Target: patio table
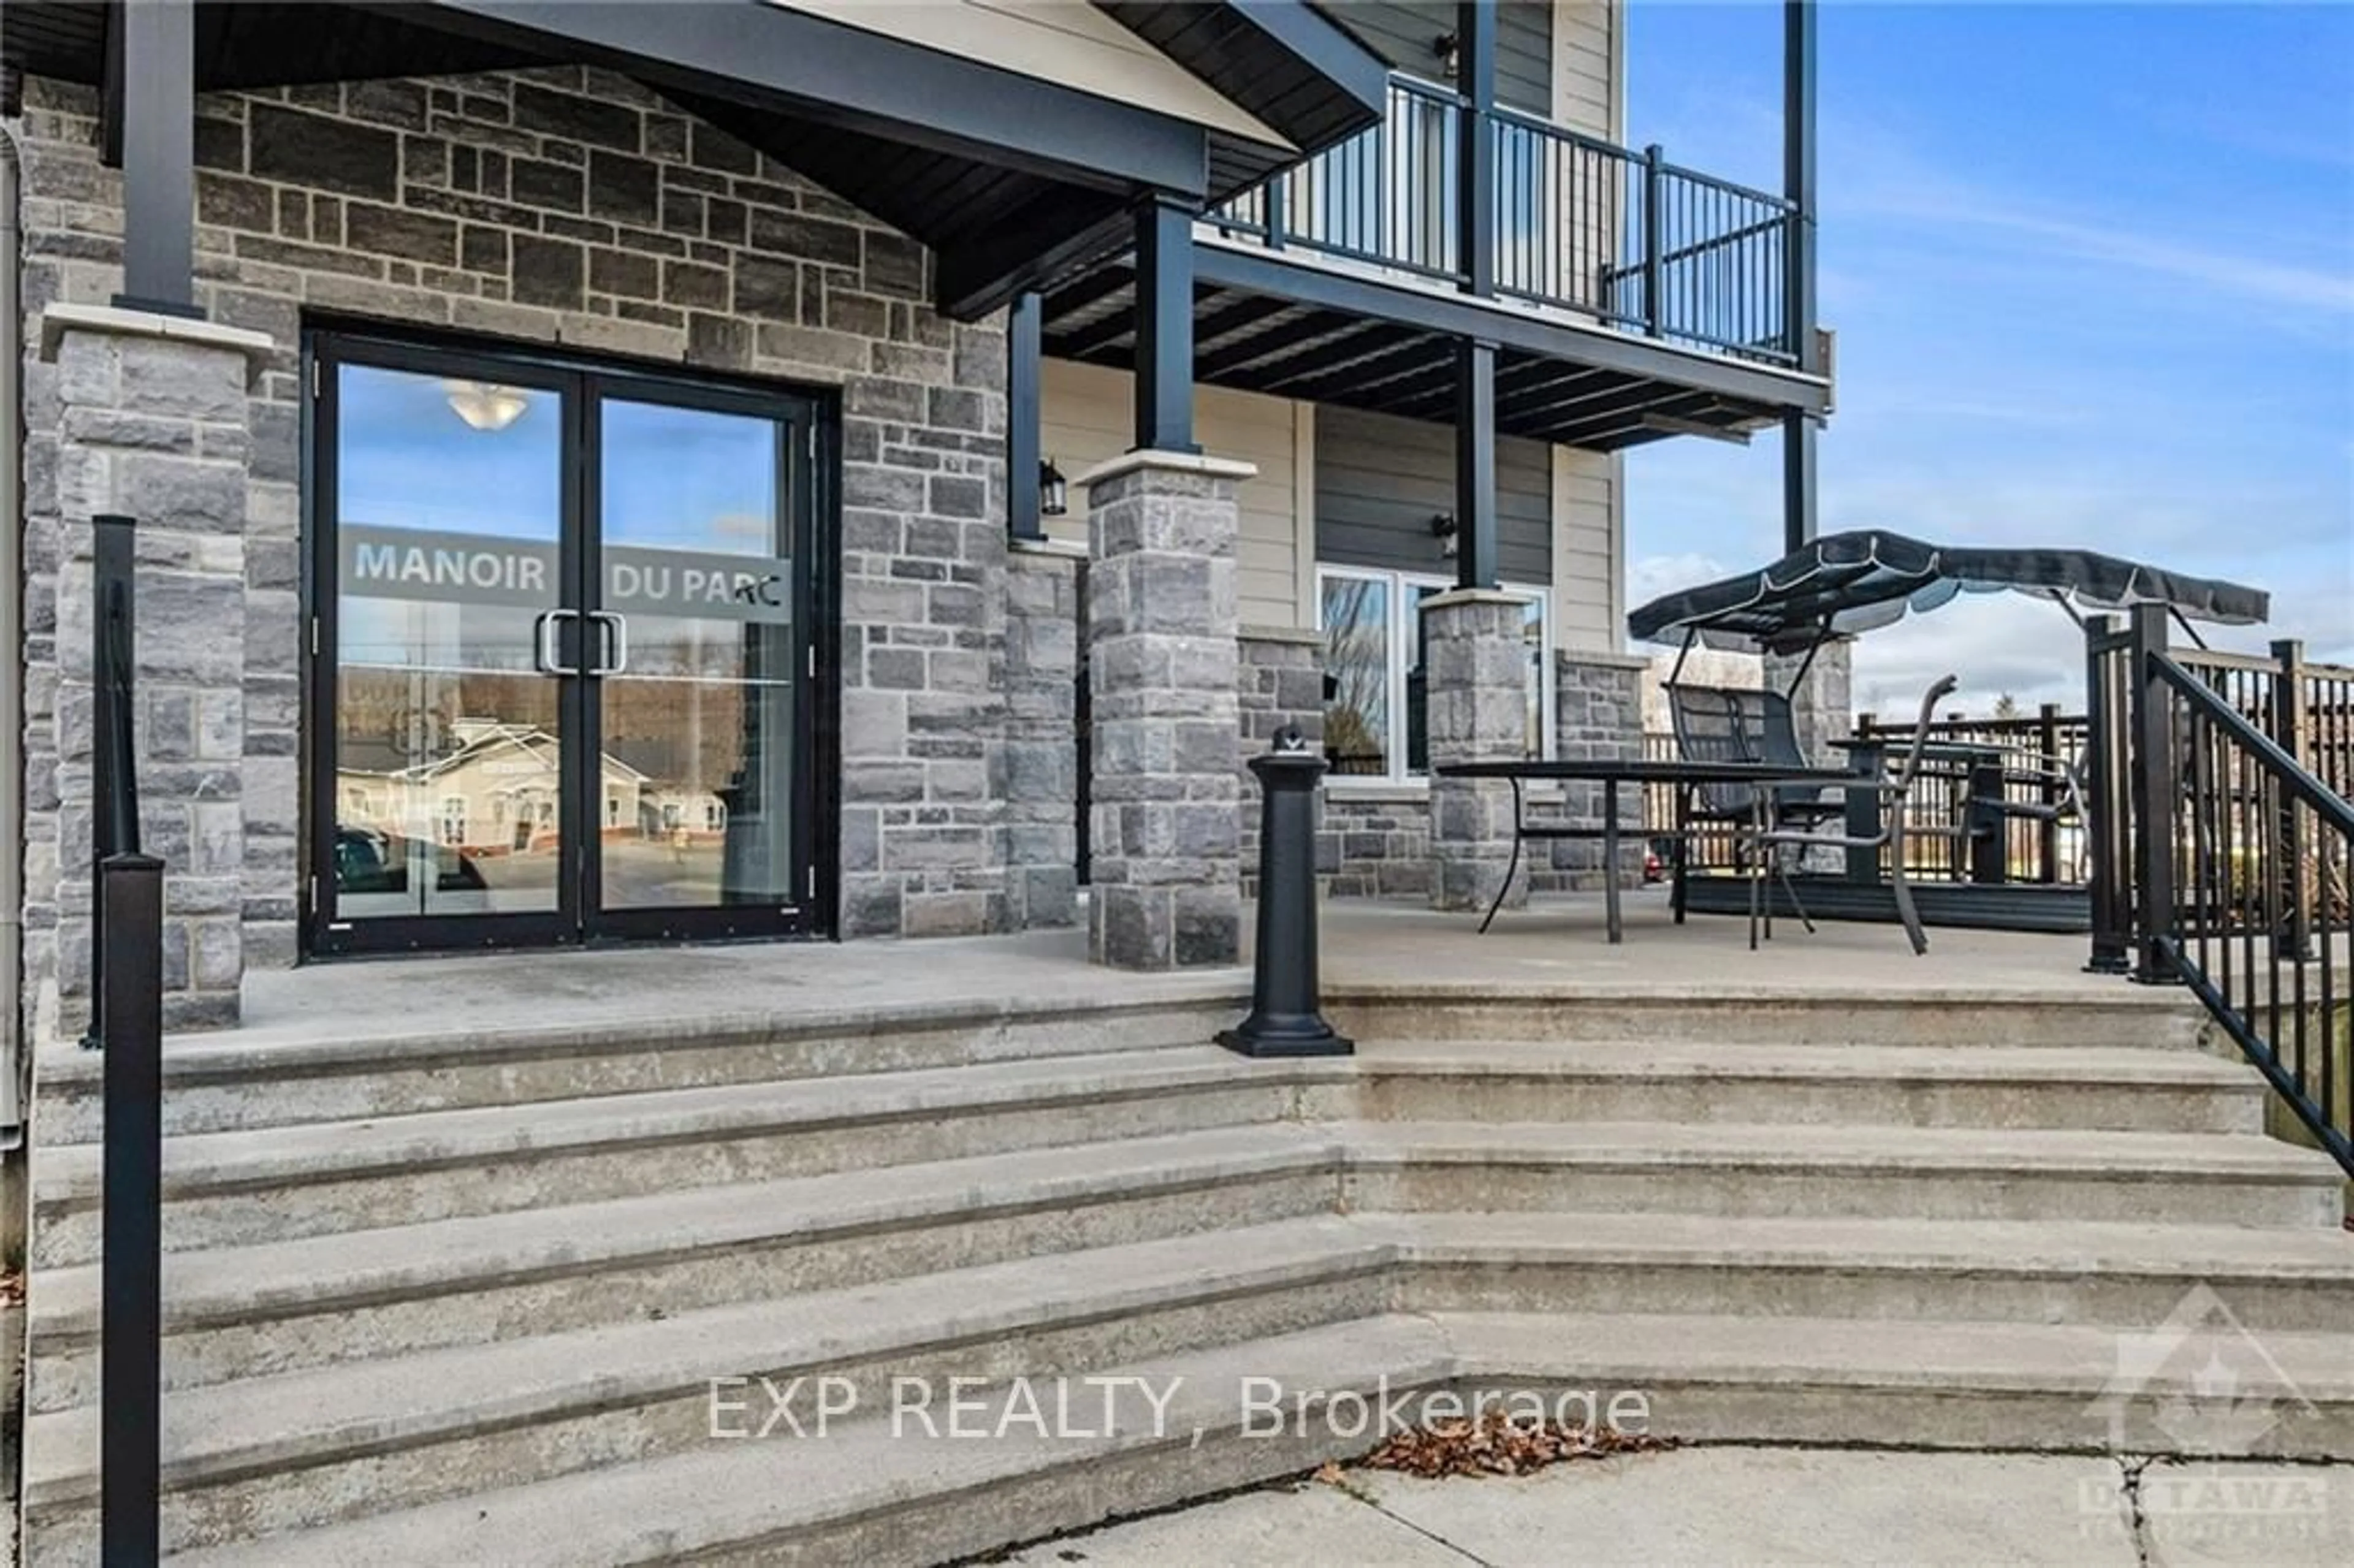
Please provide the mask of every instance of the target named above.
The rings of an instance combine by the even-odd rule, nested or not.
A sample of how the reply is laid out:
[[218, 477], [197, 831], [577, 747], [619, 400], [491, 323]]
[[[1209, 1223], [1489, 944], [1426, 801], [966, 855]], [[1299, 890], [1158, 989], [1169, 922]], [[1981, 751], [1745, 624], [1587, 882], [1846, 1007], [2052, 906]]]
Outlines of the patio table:
[[[1444, 765], [1434, 769], [1440, 777], [1507, 781], [1512, 789], [1514, 839], [1506, 875], [1480, 926], [1486, 932], [1509, 889], [1526, 840], [1600, 839], [1604, 846], [1606, 935], [1610, 944], [1623, 941], [1620, 893], [1616, 872], [1620, 838], [1618, 807], [1620, 786], [1662, 783], [1675, 787], [1678, 803], [1675, 907], [1678, 919], [1682, 917], [1683, 846], [1691, 791], [1705, 784], [1743, 783], [1761, 789], [1787, 786], [1846, 787], [1870, 781], [1869, 776], [1852, 770], [1796, 768], [1762, 763], [1619, 758], [1564, 760], [1528, 760]], [[1603, 823], [1598, 829], [1529, 818], [1525, 789], [1529, 782], [1600, 782], [1604, 790]]]

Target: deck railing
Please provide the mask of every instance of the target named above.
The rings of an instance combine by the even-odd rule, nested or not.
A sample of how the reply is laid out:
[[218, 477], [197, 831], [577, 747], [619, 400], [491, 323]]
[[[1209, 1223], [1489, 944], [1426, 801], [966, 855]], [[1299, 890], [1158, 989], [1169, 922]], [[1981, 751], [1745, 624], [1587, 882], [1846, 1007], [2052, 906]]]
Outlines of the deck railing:
[[[1925, 765], [1924, 784], [1906, 801], [1906, 871], [1914, 880], [1983, 880], [1989, 865], [2000, 867], [2000, 881], [2053, 885], [2082, 885], [2087, 880], [2085, 830], [2080, 787], [2089, 744], [2087, 717], [2045, 704], [2033, 715], [1973, 718], [1956, 714], [1927, 726], [1929, 741], [1943, 749]], [[1888, 726], [1868, 713], [1857, 716], [1854, 737], [1882, 742], [1891, 754], [1902, 751], [1915, 731], [1912, 724]], [[1988, 851], [1959, 830], [1970, 825], [1973, 812], [2002, 839], [1999, 849]]]
[[[2094, 632], [2094, 753], [2105, 766], [2094, 809], [2109, 825], [2095, 835], [2095, 965], [2125, 959], [2138, 980], [2186, 984], [2272, 1085], [2302, 1132], [2354, 1172], [2354, 811], [2342, 787], [2349, 758], [2340, 710], [2354, 673], [2305, 664], [2295, 643], [2275, 644], [2271, 659], [2169, 648], [2163, 610], [2143, 606], [2125, 629], [2105, 625]], [[2105, 953], [2099, 913], [2105, 905], [2115, 924]]]
[[[1222, 235], [1585, 316], [1617, 329], [1762, 362], [1794, 366], [1799, 359], [1786, 305], [1795, 208], [1787, 199], [1674, 165], [1657, 146], [1638, 153], [1511, 109], [1477, 112], [1451, 89], [1394, 75], [1384, 121], [1211, 213], [1206, 221]], [[1486, 137], [1493, 175], [1485, 201], [1468, 200], [1463, 181], [1465, 135]], [[1490, 229], [1492, 277], [1474, 279], [1472, 249], [1462, 241], [1483, 213]]]

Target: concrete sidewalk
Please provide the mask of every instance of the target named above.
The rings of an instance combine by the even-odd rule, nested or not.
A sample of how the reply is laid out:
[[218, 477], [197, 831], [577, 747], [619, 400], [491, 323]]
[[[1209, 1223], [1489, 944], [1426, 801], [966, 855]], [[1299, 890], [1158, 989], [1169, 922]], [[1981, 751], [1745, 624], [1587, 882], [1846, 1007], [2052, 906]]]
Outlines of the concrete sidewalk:
[[1524, 1478], [1421, 1480], [1385, 1471], [1347, 1470], [1338, 1485], [1317, 1482], [1258, 1491], [1031, 1547], [1010, 1560], [1029, 1568], [1267, 1568], [1346, 1563], [1370, 1568], [1556, 1568], [1567, 1563], [1632, 1568], [1987, 1568], [2045, 1564], [2073, 1568], [2333, 1568], [2354, 1560], [2354, 1466], [2118, 1461], [2101, 1457], [1714, 1447], [1561, 1465]]

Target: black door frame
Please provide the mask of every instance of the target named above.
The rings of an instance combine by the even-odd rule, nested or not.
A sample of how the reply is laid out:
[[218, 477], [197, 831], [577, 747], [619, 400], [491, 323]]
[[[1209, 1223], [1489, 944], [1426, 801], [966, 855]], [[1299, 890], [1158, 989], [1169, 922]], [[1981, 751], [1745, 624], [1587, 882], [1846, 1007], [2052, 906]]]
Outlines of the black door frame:
[[[311, 393], [302, 426], [303, 608], [308, 633], [301, 711], [302, 736], [302, 926], [303, 956], [562, 946], [609, 941], [769, 939], [834, 936], [839, 881], [839, 397], [833, 391], [582, 355], [454, 334], [319, 321], [304, 324], [302, 377]], [[599, 910], [602, 776], [599, 687], [594, 676], [560, 676], [559, 723], [566, 739], [557, 829], [565, 849], [556, 911], [337, 918], [334, 906], [336, 613], [339, 576], [335, 530], [337, 396], [335, 366], [346, 363], [528, 387], [559, 393], [563, 408], [559, 604], [582, 611], [599, 609], [599, 408], [607, 397], [776, 418], [807, 450], [783, 465], [795, 575], [792, 659], [801, 664], [801, 690], [794, 705], [791, 855], [803, 895], [791, 906], [735, 905], [706, 908]], [[559, 655], [574, 669], [588, 669], [591, 623], [585, 615], [558, 623]]]

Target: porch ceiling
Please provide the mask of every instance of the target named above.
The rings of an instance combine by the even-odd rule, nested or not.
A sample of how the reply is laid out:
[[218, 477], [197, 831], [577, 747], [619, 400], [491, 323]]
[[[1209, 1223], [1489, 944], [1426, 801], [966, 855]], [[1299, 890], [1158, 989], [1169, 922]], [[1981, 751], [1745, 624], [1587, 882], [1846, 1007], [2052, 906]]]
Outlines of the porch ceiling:
[[[1250, 288], [1201, 281], [1195, 290], [1195, 379], [1203, 383], [1440, 422], [1454, 418], [1456, 333], [1413, 321], [1362, 313]], [[1497, 357], [1497, 428], [1500, 432], [1596, 450], [1617, 450], [1680, 434], [1722, 431], [1730, 437], [1778, 418], [1787, 402], [1679, 379], [1670, 372], [1683, 357], [1635, 341], [1659, 366], [1600, 362], [1589, 330], [1562, 326], [1549, 329], [1555, 346], [1501, 344]], [[1132, 269], [1124, 260], [1046, 294], [1044, 313], [1044, 350], [1049, 356], [1121, 368], [1133, 367], [1135, 295]]]

